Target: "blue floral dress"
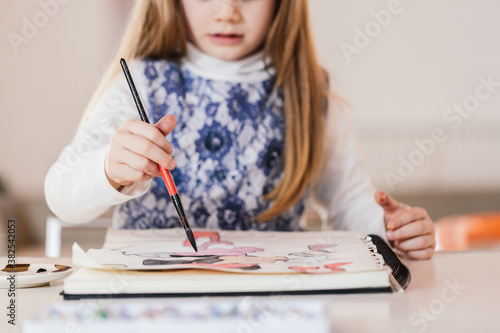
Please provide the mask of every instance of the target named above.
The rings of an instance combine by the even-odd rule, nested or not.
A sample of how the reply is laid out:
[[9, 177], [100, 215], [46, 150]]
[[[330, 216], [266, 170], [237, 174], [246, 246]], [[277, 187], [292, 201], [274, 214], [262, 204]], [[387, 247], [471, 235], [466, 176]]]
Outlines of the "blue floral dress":
[[[304, 209], [305, 196], [292, 207], [274, 219], [260, 224], [254, 219], [273, 204], [262, 197], [270, 192], [282, 178], [285, 131], [285, 118], [282, 112], [283, 103], [273, 87], [272, 77], [257, 83], [240, 83], [212, 80], [195, 75], [180, 63], [146, 59], [145, 73], [150, 109], [148, 113], [151, 122], [155, 123], [166, 114], [174, 114], [178, 121], [174, 131], [166, 137], [172, 145], [177, 166], [172, 172], [191, 227], [198, 228], [241, 230], [251, 229], [288, 231], [299, 230], [299, 221]], [[123, 223], [120, 227], [132, 229], [180, 227], [180, 222], [162, 178], [154, 178], [149, 191], [140, 197], [118, 205], [115, 212]]]

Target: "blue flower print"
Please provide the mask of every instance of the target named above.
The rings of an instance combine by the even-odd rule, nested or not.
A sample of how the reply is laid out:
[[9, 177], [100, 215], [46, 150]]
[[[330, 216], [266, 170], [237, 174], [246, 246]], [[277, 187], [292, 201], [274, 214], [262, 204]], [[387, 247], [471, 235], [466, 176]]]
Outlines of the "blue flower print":
[[237, 230], [248, 230], [248, 216], [245, 216], [245, 204], [243, 200], [238, 197], [234, 195], [231, 195], [225, 199], [222, 206], [217, 209], [217, 217], [219, 221], [219, 224], [222, 229]]
[[227, 177], [229, 173], [229, 170], [226, 168], [219, 166], [218, 168], [217, 166], [211, 176], [211, 179], [218, 182], [223, 182]]
[[282, 154], [283, 144], [281, 141], [276, 140], [272, 140], [269, 144], [267, 150], [261, 152], [260, 157], [259, 165], [264, 171], [264, 175], [268, 176], [273, 168], [278, 165], [280, 159]]
[[184, 95], [185, 93], [184, 89], [184, 85], [179, 85], [179, 82], [182, 81], [181, 71], [178, 65], [173, 63], [172, 64], [165, 72], [164, 71], [162, 86], [166, 91], [168, 95], [172, 92], [177, 92], [181, 90], [180, 92]]
[[203, 201], [200, 197], [192, 202], [189, 208], [189, 212], [191, 213], [193, 217], [193, 221], [191, 222], [190, 220], [190, 224], [192, 227], [201, 228], [205, 228], [210, 215]]
[[230, 134], [227, 128], [226, 128], [216, 121], [213, 121], [212, 125], [207, 126], [200, 131], [200, 138], [196, 142], [196, 149], [198, 153], [199, 151], [201, 161], [209, 158], [219, 160], [228, 152], [232, 145], [232, 139]]
[[205, 108], [207, 116], [210, 117], [211, 117], [215, 116], [217, 112], [220, 105], [220, 103], [208, 103]]
[[[241, 123], [248, 123], [252, 124], [255, 129], [265, 115], [263, 112], [265, 109], [265, 99], [264, 101], [261, 99], [254, 103], [249, 102], [249, 92], [242, 87], [242, 84], [235, 84], [229, 91], [229, 96], [227, 99], [226, 105], [228, 110], [229, 116], [235, 120]], [[259, 91], [262, 89], [258, 89]]]
[[148, 80], [152, 81], [158, 78], [158, 73], [155, 67], [152, 63], [150, 63], [146, 66], [145, 71], [145, 75]]
[[248, 92], [242, 89], [240, 84], [236, 84], [230, 89], [228, 93], [230, 97], [227, 100], [227, 106], [229, 110], [231, 116], [236, 117], [239, 115], [241, 117], [241, 113], [246, 104], [248, 97]]

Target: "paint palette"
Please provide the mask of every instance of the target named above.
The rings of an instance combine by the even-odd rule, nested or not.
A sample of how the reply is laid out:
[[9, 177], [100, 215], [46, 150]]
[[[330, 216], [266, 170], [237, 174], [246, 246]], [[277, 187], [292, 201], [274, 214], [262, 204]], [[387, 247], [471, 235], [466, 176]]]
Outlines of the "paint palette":
[[236, 332], [246, 332], [273, 333], [277, 332], [298, 333], [308, 332], [321, 333], [327, 333], [331, 331], [326, 300], [312, 299], [302, 299], [298, 300], [288, 299], [246, 297], [237, 299], [217, 300], [210, 298], [182, 299], [165, 299], [158, 301], [140, 299], [116, 302], [58, 302], [41, 309], [36, 316], [23, 321], [23, 332], [38, 333], [64, 332], [69, 327], [78, 328], [79, 333], [124, 332], [136, 332], [159, 333], [169, 332], [184, 333], [200, 332], [205, 333]]
[[36, 287], [46, 285], [53, 281], [55, 281], [63, 278], [70, 274], [73, 270], [73, 268], [69, 266], [56, 264], [16, 264], [12, 265], [5, 265], [0, 271], [0, 289], [8, 289], [15, 285], [15, 288], [21, 288]]

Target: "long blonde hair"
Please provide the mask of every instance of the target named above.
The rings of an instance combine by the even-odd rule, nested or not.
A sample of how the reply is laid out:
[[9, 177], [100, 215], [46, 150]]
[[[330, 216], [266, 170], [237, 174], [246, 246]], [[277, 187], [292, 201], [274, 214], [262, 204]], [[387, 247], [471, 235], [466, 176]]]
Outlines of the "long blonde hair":
[[[312, 40], [309, 18], [307, 0], [277, 0], [274, 19], [264, 45], [264, 54], [271, 59], [271, 66], [276, 70], [275, 87], [280, 91], [284, 101], [284, 113], [286, 117], [286, 132], [284, 174], [279, 184], [264, 198], [268, 200], [274, 200], [274, 204], [266, 211], [257, 217], [257, 221], [265, 221], [277, 216], [292, 206], [300, 199], [308, 185], [316, 179], [322, 167], [324, 158], [325, 111], [328, 91], [326, 74], [319, 65]], [[189, 30], [181, 0], [142, 0], [136, 2], [131, 18], [117, 53], [90, 102], [82, 121], [111, 82], [120, 73], [119, 58], [131, 59], [146, 57], [159, 59], [176, 60], [186, 55]]]

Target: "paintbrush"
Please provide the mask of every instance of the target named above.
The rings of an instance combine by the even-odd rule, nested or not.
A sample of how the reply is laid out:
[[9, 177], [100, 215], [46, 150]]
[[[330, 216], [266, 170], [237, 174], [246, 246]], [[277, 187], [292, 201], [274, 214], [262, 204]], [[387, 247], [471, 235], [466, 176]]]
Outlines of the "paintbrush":
[[[197, 248], [194, 236], [192, 231], [189, 225], [177, 190], [173, 179], [169, 170], [164, 169], [160, 164], [159, 168], [168, 191], [170, 195], [182, 225], [186, 233], [188, 239], [193, 248], [197, 253]], [[127, 65], [126, 61], [122, 58], [120, 62], [129, 86], [142, 121], [150, 123], [141, 101], [138, 93]]]

